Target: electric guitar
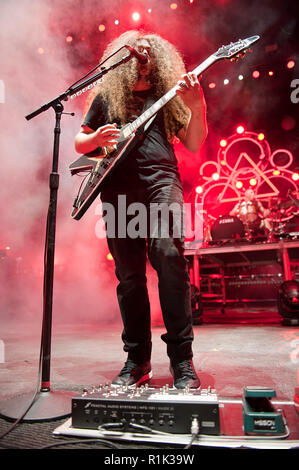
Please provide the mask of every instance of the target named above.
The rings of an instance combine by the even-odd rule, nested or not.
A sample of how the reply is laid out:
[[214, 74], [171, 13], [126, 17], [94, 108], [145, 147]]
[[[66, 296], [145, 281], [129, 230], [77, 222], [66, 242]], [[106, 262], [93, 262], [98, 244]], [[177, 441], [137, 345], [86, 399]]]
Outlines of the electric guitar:
[[[109, 175], [111, 175], [114, 169], [130, 152], [136, 144], [138, 140], [138, 136], [142, 131], [145, 125], [149, 124], [159, 110], [169, 101], [176, 96], [176, 91], [180, 88], [178, 83], [144, 112], [134, 121], [123, 126], [120, 131], [120, 135], [115, 146], [101, 148], [99, 147], [93, 151], [83, 155], [70, 164], [69, 169], [72, 175], [82, 172], [88, 171], [89, 177], [84, 187], [75, 199], [72, 212], [71, 217], [77, 220], [81, 218], [101, 191], [102, 185]], [[191, 72], [197, 76], [201, 75], [205, 70], [218, 60], [225, 59], [233, 59], [237, 57], [243, 57], [250, 46], [258, 40], [259, 36], [256, 35], [219, 48], [218, 51], [210, 56]]]

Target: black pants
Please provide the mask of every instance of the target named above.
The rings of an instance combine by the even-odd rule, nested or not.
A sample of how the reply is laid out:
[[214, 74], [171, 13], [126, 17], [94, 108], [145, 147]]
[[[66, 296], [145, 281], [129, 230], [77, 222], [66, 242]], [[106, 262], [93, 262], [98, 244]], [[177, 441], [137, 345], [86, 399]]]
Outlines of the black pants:
[[[150, 360], [151, 352], [151, 328], [150, 305], [147, 287], [146, 270], [147, 255], [152, 266], [157, 272], [159, 284], [159, 295], [161, 308], [166, 331], [161, 337], [167, 345], [167, 353], [173, 365], [183, 360], [192, 358], [192, 344], [193, 338], [190, 284], [187, 262], [183, 254], [183, 247], [184, 235], [178, 236], [181, 223], [178, 218], [183, 215], [183, 196], [180, 182], [176, 180], [157, 184], [149, 189], [138, 185], [125, 192], [118, 190], [118, 194], [109, 190], [103, 190], [101, 197], [103, 203], [111, 203], [115, 209], [115, 218], [118, 219], [118, 198], [119, 194], [125, 195], [127, 206], [135, 202], [142, 202], [147, 210], [148, 221], [154, 204], [173, 204], [181, 208], [181, 212], [176, 212], [170, 217], [169, 236], [159, 232], [160, 222], [154, 218], [147, 228], [147, 236], [134, 238], [127, 236], [118, 237], [118, 226], [117, 222], [115, 237], [107, 232], [107, 240], [109, 248], [115, 262], [115, 272], [119, 282], [117, 289], [117, 295], [123, 323], [122, 339], [124, 343], [124, 350], [128, 353], [128, 357], [138, 363]], [[179, 221], [178, 231], [173, 230]]]

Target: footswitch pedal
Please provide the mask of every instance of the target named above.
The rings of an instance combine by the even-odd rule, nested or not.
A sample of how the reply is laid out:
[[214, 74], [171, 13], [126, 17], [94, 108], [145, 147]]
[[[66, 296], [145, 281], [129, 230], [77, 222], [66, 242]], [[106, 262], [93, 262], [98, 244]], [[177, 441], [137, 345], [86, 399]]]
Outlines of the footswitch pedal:
[[256, 435], [267, 434], [273, 434], [277, 435], [286, 433], [285, 420], [280, 410], [276, 410], [270, 401], [272, 397], [276, 397], [276, 392], [271, 389], [263, 387], [253, 387], [245, 387], [243, 393], [243, 398], [242, 402], [244, 425], [244, 430], [246, 434]]
[[183, 390], [169, 389], [168, 385], [159, 389], [151, 388], [146, 385], [139, 388], [115, 387], [103, 386], [95, 387], [91, 390], [85, 390], [82, 396], [72, 398], [72, 427], [76, 428], [93, 429], [103, 428], [127, 431], [144, 432], [152, 430], [173, 433], [190, 434], [192, 421], [196, 420], [199, 426], [199, 434], [220, 435], [219, 405], [215, 390], [208, 389], [198, 390], [187, 389]]

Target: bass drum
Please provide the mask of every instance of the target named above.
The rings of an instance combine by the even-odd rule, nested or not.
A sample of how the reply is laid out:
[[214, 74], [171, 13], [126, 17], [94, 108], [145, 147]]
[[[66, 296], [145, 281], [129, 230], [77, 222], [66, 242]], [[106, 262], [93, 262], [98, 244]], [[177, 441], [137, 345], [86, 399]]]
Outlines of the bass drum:
[[219, 217], [214, 223], [211, 228], [211, 237], [213, 241], [229, 240], [240, 239], [245, 236], [245, 228], [243, 222], [236, 216], [225, 215]]

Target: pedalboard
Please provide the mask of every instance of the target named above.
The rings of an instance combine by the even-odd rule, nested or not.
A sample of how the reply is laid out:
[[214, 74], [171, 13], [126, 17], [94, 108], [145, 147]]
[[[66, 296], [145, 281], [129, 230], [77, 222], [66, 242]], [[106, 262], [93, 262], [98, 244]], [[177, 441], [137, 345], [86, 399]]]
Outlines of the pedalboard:
[[152, 388], [147, 385], [135, 388], [103, 386], [101, 385], [90, 390], [85, 389], [80, 397], [72, 397], [72, 427], [84, 429], [104, 429], [140, 432], [153, 431], [180, 434], [191, 434], [192, 424], [196, 420], [199, 434], [220, 435], [220, 423], [218, 398], [214, 389], [190, 389], [178, 390], [170, 388], [167, 385], [161, 388]]

